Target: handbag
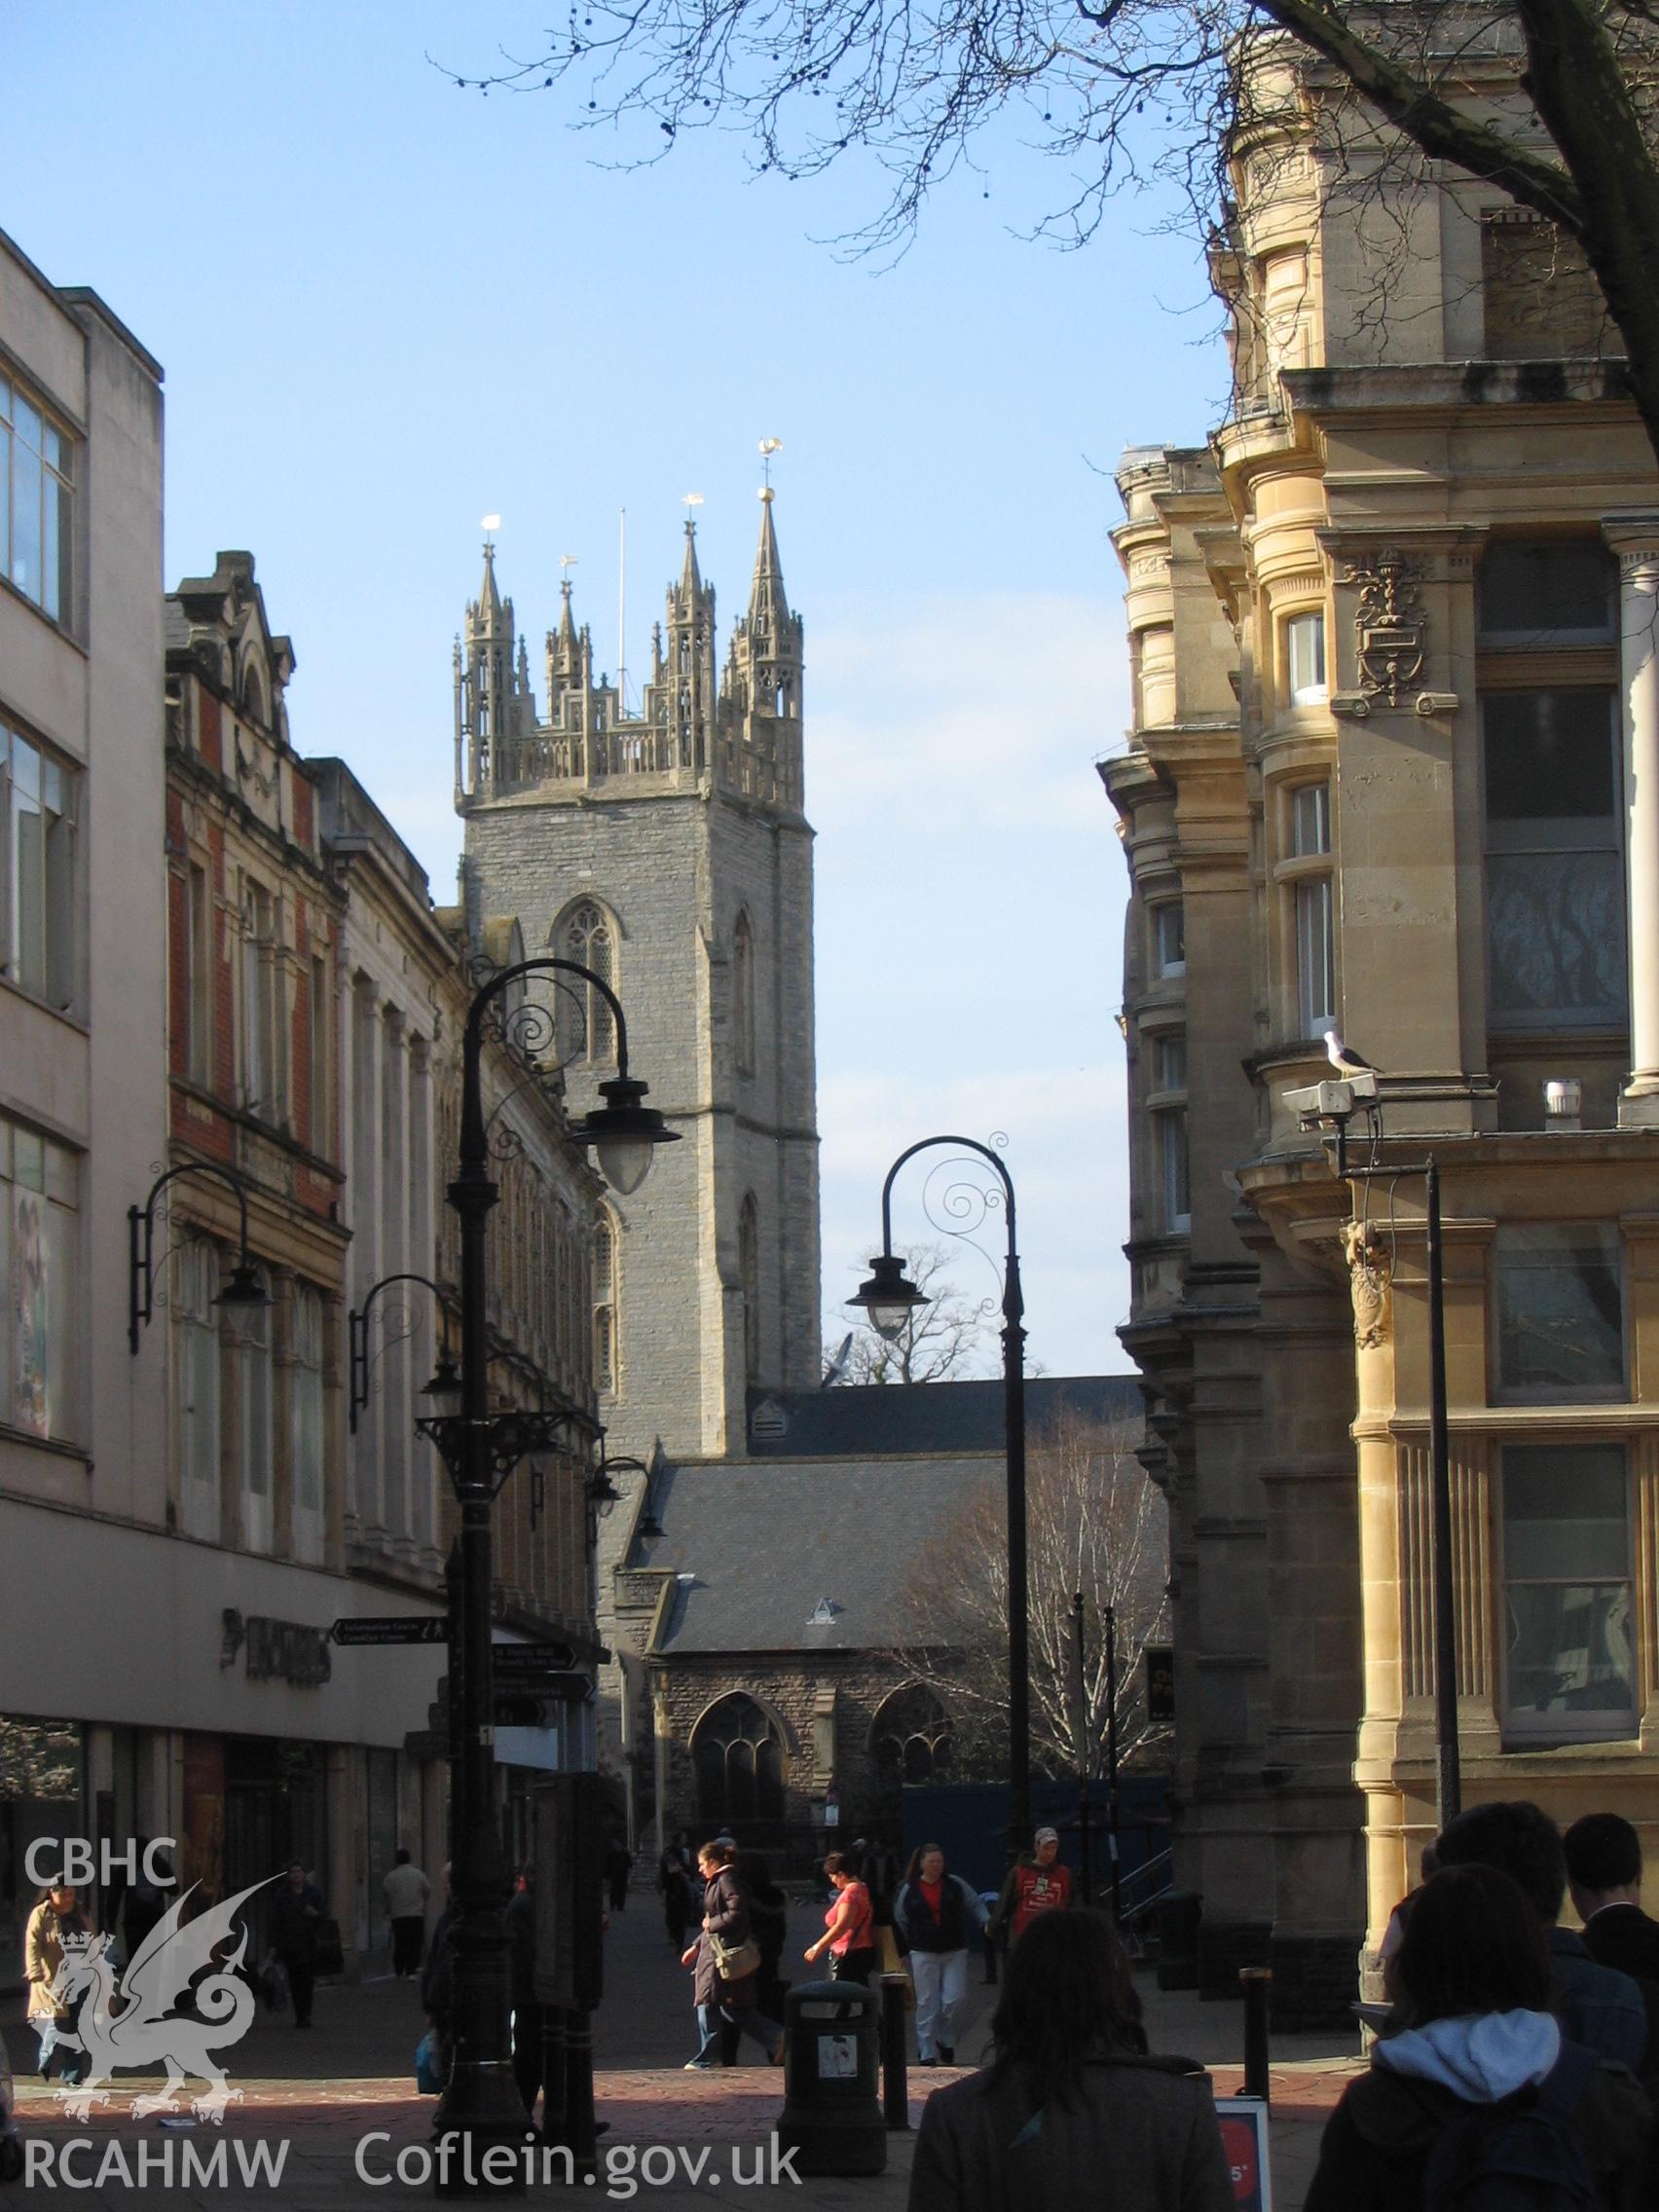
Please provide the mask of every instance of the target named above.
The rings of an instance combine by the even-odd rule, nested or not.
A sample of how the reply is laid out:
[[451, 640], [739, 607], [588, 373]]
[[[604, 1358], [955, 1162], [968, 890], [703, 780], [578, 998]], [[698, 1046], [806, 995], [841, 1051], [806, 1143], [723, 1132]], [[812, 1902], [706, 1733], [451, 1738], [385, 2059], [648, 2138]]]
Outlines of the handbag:
[[261, 1993], [268, 2009], [273, 2011], [283, 2011], [288, 2004], [289, 1988], [287, 1972], [280, 1960], [273, 1953], [267, 1960], [261, 1977]]
[[719, 1977], [725, 1981], [734, 1981], [756, 1972], [762, 1963], [759, 1945], [753, 1936], [747, 1937], [740, 1943], [734, 1944], [722, 1936], [711, 1932], [708, 1937]]
[[417, 2047], [415, 2055], [415, 2071], [418, 2092], [424, 2094], [440, 2094], [446, 2085], [441, 2066], [441, 2052], [439, 2039], [435, 2029], [428, 2028]]

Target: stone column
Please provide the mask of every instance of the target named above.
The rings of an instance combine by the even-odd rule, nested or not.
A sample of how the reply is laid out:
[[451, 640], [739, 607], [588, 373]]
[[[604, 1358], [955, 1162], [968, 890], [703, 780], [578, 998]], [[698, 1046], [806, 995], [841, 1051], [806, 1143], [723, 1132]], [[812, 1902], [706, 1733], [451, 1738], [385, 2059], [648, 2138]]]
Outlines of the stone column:
[[1659, 1126], [1659, 512], [1608, 518], [1603, 530], [1620, 564], [1620, 647], [1625, 801], [1631, 1078], [1619, 1101], [1621, 1126]]

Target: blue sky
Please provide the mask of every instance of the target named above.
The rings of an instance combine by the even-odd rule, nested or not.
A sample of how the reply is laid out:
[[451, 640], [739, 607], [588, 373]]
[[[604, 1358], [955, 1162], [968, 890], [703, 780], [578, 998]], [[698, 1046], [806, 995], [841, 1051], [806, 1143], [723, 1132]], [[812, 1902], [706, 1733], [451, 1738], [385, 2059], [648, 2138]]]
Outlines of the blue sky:
[[[571, 95], [478, 98], [429, 66], [428, 49], [469, 73], [536, 37], [544, 3], [202, 6], [195, 0], [11, 0], [0, 34], [8, 136], [0, 223], [55, 282], [92, 285], [166, 368], [166, 580], [208, 571], [219, 546], [252, 549], [272, 622], [295, 641], [291, 728], [300, 751], [347, 757], [449, 897], [460, 831], [450, 805], [450, 644], [479, 574], [480, 517], [499, 512], [498, 572], [534, 644], [556, 615], [560, 555], [576, 554], [576, 604], [605, 665], [614, 661], [617, 510], [628, 512], [630, 664], [637, 669], [679, 556], [682, 495], [701, 492], [700, 548], [724, 631], [745, 601], [757, 523], [758, 439], [779, 436], [777, 523], [791, 600], [806, 616], [807, 809], [817, 829], [819, 1067], [827, 1302], [834, 1310], [873, 1244], [880, 1175], [899, 1149], [931, 1130], [1004, 1131], [1019, 1200], [1031, 1356], [1053, 1374], [1125, 1365], [1113, 1331], [1127, 1308], [1120, 944], [1124, 870], [1093, 758], [1119, 742], [1127, 711], [1111, 467], [1125, 443], [1200, 440], [1226, 384], [1196, 255], [1144, 200], [1117, 203], [1092, 246], [1069, 255], [1015, 236], [1062, 195], [1059, 176], [1006, 130], [936, 199], [913, 249], [884, 273], [822, 244], [874, 210], [878, 181], [852, 162], [811, 184], [749, 177], [741, 140], [715, 131], [643, 171], [596, 166], [605, 146], [566, 129]], [[927, 1235], [917, 1186], [895, 1211], [901, 1239]], [[984, 1264], [962, 1257], [961, 1287], [990, 1288]]]

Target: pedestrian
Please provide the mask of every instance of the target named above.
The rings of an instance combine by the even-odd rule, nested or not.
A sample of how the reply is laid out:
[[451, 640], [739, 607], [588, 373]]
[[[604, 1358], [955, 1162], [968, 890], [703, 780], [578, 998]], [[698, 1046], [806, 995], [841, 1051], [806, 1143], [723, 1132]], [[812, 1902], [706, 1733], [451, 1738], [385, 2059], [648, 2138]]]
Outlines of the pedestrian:
[[28, 1986], [27, 2020], [38, 2036], [40, 2079], [50, 2080], [55, 2059], [59, 2079], [66, 2083], [77, 2084], [85, 2078], [87, 2053], [74, 2025], [80, 2005], [68, 2006], [54, 1995], [52, 1986], [65, 1954], [66, 1943], [90, 1941], [92, 1927], [73, 1885], [60, 1879], [40, 1890], [24, 1930], [24, 1974]]
[[284, 1879], [274, 1893], [269, 1926], [271, 1946], [286, 1972], [297, 2028], [311, 2027], [319, 1936], [324, 1916], [322, 1896], [307, 1877], [302, 1862], [295, 1860], [289, 1863]]
[[880, 1831], [861, 1855], [863, 1877], [870, 1896], [873, 1919], [877, 1929], [893, 1926], [895, 1900], [902, 1882], [901, 1862], [889, 1836]]
[[1010, 1945], [1016, 1944], [1034, 1921], [1046, 1913], [1070, 1907], [1072, 1894], [1070, 1870], [1058, 1861], [1059, 1837], [1053, 1826], [1042, 1826], [1035, 1830], [1032, 1855], [1017, 1862], [1007, 1876], [990, 1919], [989, 1932], [992, 1940], [1006, 1939]]
[[685, 1832], [676, 1829], [659, 1859], [658, 1885], [663, 1897], [665, 1920], [669, 1938], [677, 1950], [683, 1948], [691, 1913], [693, 1862]]
[[392, 1970], [396, 1978], [412, 1977], [420, 1972], [424, 1945], [425, 1909], [431, 1887], [423, 1870], [413, 1864], [409, 1849], [399, 1846], [396, 1851], [394, 1864], [383, 1880], [383, 1895], [392, 1936]]
[[1659, 1983], [1659, 1924], [1641, 1908], [1642, 1863], [1640, 1837], [1630, 1822], [1615, 1813], [1588, 1814], [1572, 1824], [1562, 1837], [1571, 1899], [1583, 1925], [1583, 1943], [1594, 1961], [1648, 1982]]
[[1384, 1995], [1391, 2001], [1393, 1996], [1393, 1963], [1403, 1939], [1405, 1926], [1412, 1905], [1421, 1887], [1437, 1869], [1438, 1862], [1434, 1847], [1432, 1843], [1423, 1846], [1419, 1855], [1419, 1881], [1393, 1908], [1379, 1948], [1379, 1957], [1382, 1966]]
[[764, 1854], [755, 1851], [737, 1854], [734, 1868], [749, 1894], [752, 1931], [760, 1950], [756, 2001], [760, 2011], [782, 2024], [784, 1985], [779, 1972], [787, 1930], [787, 1896], [774, 1880]]
[[527, 1862], [505, 1911], [509, 1947], [512, 2016], [512, 2064], [515, 2083], [527, 2115], [533, 2121], [542, 2083], [544, 2016], [535, 1988], [535, 1899], [534, 1863]]
[[439, 2049], [439, 2070], [447, 2081], [452, 2055], [453, 1962], [453, 1931], [460, 1913], [452, 1890], [452, 1868], [447, 1862], [441, 1870], [444, 1903], [434, 1927], [421, 1979], [421, 1996], [426, 2018], [437, 2039]]
[[1395, 1962], [1396, 2022], [1374, 2046], [1370, 2071], [1349, 2083], [1326, 2125], [1304, 2212], [1425, 2212], [1442, 2205], [1502, 2202], [1562, 2207], [1596, 2204], [1604, 2212], [1638, 2212], [1652, 2117], [1645, 2095], [1627, 2070], [1566, 2039], [1552, 2006], [1552, 1961], [1540, 1917], [1512, 1876], [1487, 1863], [1454, 1861], [1433, 1875], [1415, 1898]]
[[633, 1859], [623, 1832], [617, 1831], [612, 1834], [607, 1849], [605, 1864], [610, 1909], [616, 1913], [625, 1910]]
[[1538, 1918], [1551, 1960], [1554, 1987], [1553, 2008], [1567, 2038], [1605, 2058], [1641, 2070], [1647, 2044], [1646, 2014], [1641, 1992], [1629, 1975], [1595, 1962], [1580, 1936], [1556, 1925], [1567, 1892], [1567, 1872], [1561, 1835], [1554, 1822], [1530, 1801], [1498, 1801], [1472, 1807], [1448, 1825], [1434, 1846], [1440, 1866], [1475, 1863], [1497, 1867], [1514, 1878]]
[[1104, 1915], [1084, 1911], [1039, 1919], [1012, 1952], [992, 2028], [994, 2063], [928, 2097], [917, 2133], [907, 2212], [1003, 2212], [1015, 2205], [1067, 2212], [1235, 2212], [1235, 2199], [1206, 2075], [1189, 2058], [1148, 2055], [1140, 2004], [1122, 1944]]
[[915, 2018], [919, 2063], [923, 2066], [954, 2065], [959, 2009], [966, 1994], [969, 1933], [983, 1929], [988, 1915], [978, 1897], [963, 1879], [948, 1872], [941, 1845], [922, 1844], [912, 1856], [894, 1901], [894, 1924], [908, 1952], [916, 2002]]
[[716, 1840], [701, 1846], [697, 1864], [705, 1885], [701, 1934], [682, 1955], [682, 1965], [694, 1971], [693, 1990], [701, 2046], [684, 2070], [708, 2070], [719, 2064], [721, 2022], [750, 2035], [764, 2047], [771, 2065], [783, 2062], [783, 2031], [756, 2009], [759, 1952], [752, 1933], [748, 1894], [731, 1862], [730, 1847]]
[[868, 1891], [861, 1877], [858, 1862], [848, 1855], [833, 1852], [826, 1856], [823, 1868], [834, 1894], [826, 1915], [826, 1934], [806, 1949], [804, 1957], [810, 1964], [830, 1953], [830, 1976], [832, 1980], [857, 1982], [866, 1986], [878, 1959], [872, 1910]]

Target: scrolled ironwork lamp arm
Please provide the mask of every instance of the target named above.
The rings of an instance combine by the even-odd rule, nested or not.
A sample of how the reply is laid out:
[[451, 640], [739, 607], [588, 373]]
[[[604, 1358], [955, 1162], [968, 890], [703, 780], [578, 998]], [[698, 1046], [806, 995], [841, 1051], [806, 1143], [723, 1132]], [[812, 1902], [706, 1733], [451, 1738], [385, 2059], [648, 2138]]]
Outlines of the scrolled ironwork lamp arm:
[[247, 1195], [244, 1183], [232, 1169], [212, 1161], [190, 1161], [165, 1170], [155, 1180], [142, 1206], [135, 1204], [129, 1207], [129, 1353], [137, 1355], [143, 1328], [152, 1321], [154, 1307], [154, 1227], [156, 1202], [162, 1192], [172, 1182], [187, 1175], [206, 1175], [224, 1183], [237, 1200], [240, 1226], [239, 1280], [251, 1272]]

